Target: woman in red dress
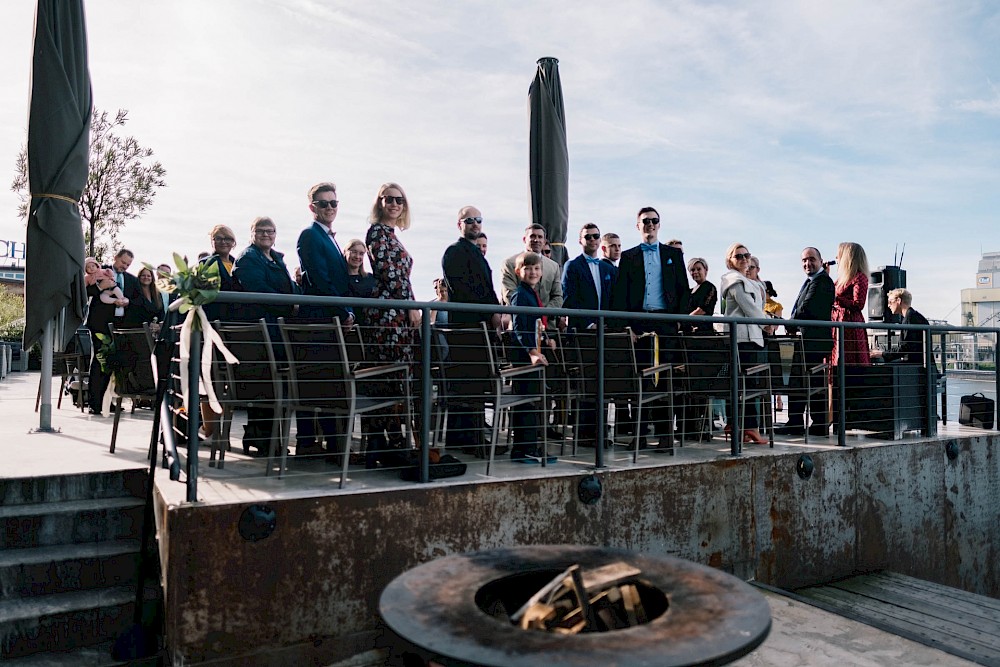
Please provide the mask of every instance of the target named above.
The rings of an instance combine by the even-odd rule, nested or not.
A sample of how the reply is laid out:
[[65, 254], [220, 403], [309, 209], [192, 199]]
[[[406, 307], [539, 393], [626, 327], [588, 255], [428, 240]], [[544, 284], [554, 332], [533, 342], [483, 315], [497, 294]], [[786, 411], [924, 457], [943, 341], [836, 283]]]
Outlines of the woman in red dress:
[[[861, 245], [853, 242], [844, 242], [838, 245], [837, 255], [838, 275], [835, 285], [835, 297], [830, 320], [837, 322], [865, 322], [864, 311], [867, 297], [869, 269], [865, 251]], [[846, 328], [844, 332], [844, 363], [848, 366], [869, 366], [871, 363], [866, 328]], [[838, 330], [834, 328], [834, 344], [831, 360], [831, 366], [836, 367], [839, 362]]]

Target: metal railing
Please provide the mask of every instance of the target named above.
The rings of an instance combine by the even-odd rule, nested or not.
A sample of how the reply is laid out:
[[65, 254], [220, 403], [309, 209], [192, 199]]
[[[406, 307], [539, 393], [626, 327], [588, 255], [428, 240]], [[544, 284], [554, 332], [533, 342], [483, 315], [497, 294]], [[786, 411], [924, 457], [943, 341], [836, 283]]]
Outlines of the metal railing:
[[[816, 321], [757, 319], [731, 319], [716, 317], [558, 309], [546, 309], [545, 314], [552, 319], [563, 316], [595, 318], [599, 324], [593, 331], [577, 333], [591, 336], [598, 363], [588, 370], [581, 368], [575, 406], [570, 396], [548, 386], [554, 375], [547, 372], [545, 401], [537, 410], [536, 420], [544, 431], [541, 438], [546, 444], [540, 463], [545, 466], [553, 443], [546, 442], [546, 433], [555, 424], [548, 421], [558, 401], [563, 400], [565, 413], [586, 411], [588, 405], [600, 407], [592, 411], [595, 445], [592, 459], [595, 470], [629, 458], [608, 460], [608, 451], [614, 457], [614, 449], [605, 450], [606, 434], [612, 426], [619, 443], [625, 445], [634, 462], [645, 433], [628, 434], [626, 430], [630, 401], [604, 394], [618, 376], [606, 366], [609, 336], [628, 322], [650, 327], [669, 323], [684, 330], [695, 324], [723, 325], [728, 331], [717, 336], [714, 345], [722, 346], [729, 369], [747, 369], [746, 361], [741, 365], [737, 328], [729, 324], [790, 325], [800, 328], [817, 327]], [[438, 302], [421, 302], [226, 292], [218, 297], [218, 303], [290, 307], [296, 305], [351, 307], [357, 312], [390, 308], [420, 310], [423, 316], [414, 350], [416, 359], [409, 382], [414, 390], [414, 418], [404, 425], [417, 442], [416, 476], [423, 484], [431, 479], [432, 449], [440, 433], [436, 426], [440, 408], [435, 402], [442, 390], [436, 368], [430, 312], [469, 313], [480, 315], [539, 313], [538, 309]], [[713, 403], [725, 401], [729, 424], [740, 424], [743, 409], [756, 412], [763, 430], [769, 431], [772, 447], [774, 435], [774, 397], [784, 389], [768, 386], [766, 399], [741, 400], [750, 385], [744, 372], [724, 372], [723, 365], [717, 362], [712, 368], [699, 368], [697, 355], [684, 352], [685, 345], [663, 346], [664, 360], [646, 358], [647, 365], [661, 363], [661, 372], [650, 372], [646, 385], [653, 376], [670, 373], [671, 388], [690, 387], [694, 376], [707, 377], [711, 388], [703, 391], [674, 391], [676, 395], [685, 394], [685, 409], [691, 408], [688, 399], [697, 396], [698, 409], [705, 409], [706, 398], [710, 436]], [[997, 328], [955, 327], [890, 324], [879, 322], [857, 323], [822, 322], [819, 326], [836, 329], [839, 358], [844, 359], [845, 329], [863, 329], [871, 332], [917, 330], [924, 332], [924, 358], [935, 359], [935, 364], [910, 365], [904, 376], [912, 379], [917, 372], [922, 376], [920, 382], [922, 420], [920, 430], [927, 436], [937, 433], [936, 400], [939, 393], [947, 391], [947, 334], [973, 334], [980, 349], [986, 337], [992, 341], [993, 357], [1000, 355]], [[187, 501], [197, 500], [200, 416], [197, 403], [202, 346], [201, 335], [197, 331], [191, 342], [187, 391], [191, 399], [185, 426], [186, 458], [168, 445], [167, 455], [172, 465], [171, 479], [177, 479], [182, 459], [186, 465]], [[851, 368], [841, 364], [831, 370], [836, 406], [844, 406], [836, 411], [837, 445], [846, 446], [845, 432], [851, 428], [858, 428], [849, 394], [855, 378]], [[350, 462], [352, 474], [360, 474], [361, 458], [351, 456], [353, 423], [348, 425], [343, 450], [315, 455], [341, 458], [345, 472]], [[579, 457], [576, 449], [579, 425], [571, 427], [565, 418], [561, 431], [560, 456], [571, 441], [574, 447], [573, 454]], [[742, 454], [743, 434], [739, 428], [731, 428], [727, 435], [731, 456]], [[282, 414], [280, 447], [287, 447], [290, 440], [291, 414]], [[483, 401], [486, 413], [499, 425], [502, 410], [499, 402]], [[173, 407], [169, 420], [163, 412], [161, 431], [169, 431], [176, 420], [176, 392], [173, 392]], [[688, 435], [689, 413], [678, 413], [677, 424], [683, 437]], [[1000, 395], [1000, 372], [992, 372], [994, 395]], [[671, 414], [668, 434], [670, 449], [674, 444], [674, 418]], [[943, 393], [940, 419], [948, 419]], [[495, 448], [501, 449], [505, 446], [493, 440], [491, 444], [490, 462]], [[607, 423], [610, 405], [614, 405], [614, 419]], [[632, 411], [632, 421], [643, 414], [641, 409]], [[364, 323], [358, 323], [362, 339], [366, 338]], [[222, 465], [221, 454], [219, 464], [215, 464], [215, 448], [209, 465]], [[180, 375], [174, 375], [175, 390]], [[269, 461], [267, 475], [274, 470]], [[886, 389], [884, 377], [879, 387]], [[280, 475], [284, 468], [282, 463], [277, 470]], [[361, 438], [367, 436], [362, 425]], [[580, 386], [589, 390], [580, 394]]]

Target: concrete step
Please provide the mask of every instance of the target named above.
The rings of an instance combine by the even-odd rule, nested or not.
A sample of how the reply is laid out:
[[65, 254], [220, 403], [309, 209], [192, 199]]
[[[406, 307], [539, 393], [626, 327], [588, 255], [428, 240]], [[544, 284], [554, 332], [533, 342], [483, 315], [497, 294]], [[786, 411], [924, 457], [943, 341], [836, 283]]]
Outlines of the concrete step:
[[110, 657], [114, 642], [109, 642], [63, 651], [52, 651], [4, 660], [4, 667], [117, 667], [125, 664], [131, 667], [155, 667], [158, 663], [154, 660], [125, 662], [116, 660]]
[[0, 507], [15, 505], [129, 496], [134, 497], [143, 497], [148, 471], [143, 468], [130, 469], [76, 474], [18, 478], [0, 478]]
[[142, 498], [124, 497], [21, 504], [0, 506], [0, 549], [17, 549], [66, 544], [73, 544], [135, 538], [140, 536], [144, 502]]
[[135, 595], [134, 588], [126, 586], [79, 591], [0, 601], [0, 661], [51, 651], [63, 651], [112, 641], [132, 624]]
[[0, 600], [74, 591], [91, 588], [102, 588], [119, 585], [133, 584], [137, 578], [139, 539], [124, 539], [103, 542], [44, 546], [28, 548], [0, 550]]

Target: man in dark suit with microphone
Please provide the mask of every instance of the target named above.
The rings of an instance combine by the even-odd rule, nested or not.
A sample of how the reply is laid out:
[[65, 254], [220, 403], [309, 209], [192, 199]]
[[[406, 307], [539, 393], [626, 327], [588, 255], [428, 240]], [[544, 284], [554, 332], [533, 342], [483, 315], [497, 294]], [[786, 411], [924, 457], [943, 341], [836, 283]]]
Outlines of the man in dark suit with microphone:
[[[801, 257], [802, 268], [808, 277], [801, 288], [791, 313], [791, 319], [830, 322], [835, 292], [834, 283], [827, 271], [819, 250], [813, 247], [805, 247]], [[810, 435], [828, 436], [827, 401], [826, 392], [820, 392], [811, 396], [809, 402], [812, 426], [805, 424], [805, 399], [798, 397], [789, 397], [789, 423], [776, 429], [776, 433], [787, 435], [803, 435], [808, 425]], [[814, 367], [830, 356], [832, 349], [832, 330], [830, 326], [802, 326], [801, 330], [806, 368]], [[786, 332], [795, 335], [797, 328], [786, 326]]]

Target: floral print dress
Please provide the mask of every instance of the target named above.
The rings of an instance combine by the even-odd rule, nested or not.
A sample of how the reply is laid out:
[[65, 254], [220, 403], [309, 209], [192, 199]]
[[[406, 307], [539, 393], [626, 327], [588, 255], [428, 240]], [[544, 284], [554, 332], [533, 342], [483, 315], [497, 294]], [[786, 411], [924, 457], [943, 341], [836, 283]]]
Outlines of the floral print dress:
[[[836, 286], [834, 305], [832, 309], [831, 320], [837, 322], [865, 322], [864, 313], [868, 287], [868, 277], [863, 273], [859, 273], [845, 284]], [[845, 356], [844, 361], [847, 366], [869, 366], [871, 363], [866, 330], [862, 328], [845, 328], [844, 346]], [[840, 333], [838, 329], [834, 329], [834, 343], [832, 352], [831, 365], [836, 367], [839, 361], [837, 339]]]
[[[414, 296], [410, 279], [413, 261], [411, 256], [396, 237], [394, 227], [375, 222], [369, 229], [366, 236], [366, 245], [370, 255], [373, 274], [377, 281], [376, 298], [402, 300], [413, 300]], [[383, 308], [366, 312], [365, 322], [372, 324], [367, 338], [370, 342], [368, 352], [368, 360], [388, 362], [404, 361], [412, 364], [415, 331], [410, 325], [407, 309]]]

